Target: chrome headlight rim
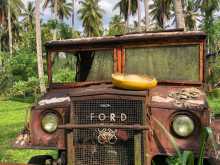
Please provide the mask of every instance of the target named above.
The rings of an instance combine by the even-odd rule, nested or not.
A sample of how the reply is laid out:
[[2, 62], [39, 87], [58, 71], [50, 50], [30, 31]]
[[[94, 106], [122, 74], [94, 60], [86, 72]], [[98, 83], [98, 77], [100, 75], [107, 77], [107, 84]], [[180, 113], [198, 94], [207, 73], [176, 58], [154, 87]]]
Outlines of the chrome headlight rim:
[[[41, 127], [43, 131], [49, 134], [55, 133], [57, 131], [58, 127], [58, 125], [59, 125], [61, 121], [59, 120], [61, 119], [59, 114], [55, 111], [50, 110], [48, 111], [47, 111], [41, 114], [40, 123], [41, 121]], [[54, 130], [50, 131], [48, 131], [45, 127], [43, 123], [43, 120], [49, 115], [53, 115], [56, 119], [56, 128]]]
[[[189, 113], [178, 113], [174, 115], [173, 115], [170, 127], [171, 129], [172, 134], [176, 137], [179, 138], [187, 138], [194, 135], [197, 131], [198, 128], [196, 124], [194, 123], [197, 123], [197, 119], [193, 114]], [[186, 135], [181, 135], [176, 132], [178, 131], [175, 131], [174, 126], [173, 127], [174, 121], [178, 118], [180, 117], [186, 117], [192, 121], [193, 127], [192, 131], [188, 134]]]

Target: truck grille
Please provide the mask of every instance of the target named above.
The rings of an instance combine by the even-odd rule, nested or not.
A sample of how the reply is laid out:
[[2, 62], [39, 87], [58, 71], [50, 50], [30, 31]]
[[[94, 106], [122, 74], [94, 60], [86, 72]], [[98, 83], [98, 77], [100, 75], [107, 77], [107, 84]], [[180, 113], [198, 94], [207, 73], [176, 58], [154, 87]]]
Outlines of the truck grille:
[[[140, 132], [135, 132], [134, 130], [102, 128], [98, 129], [87, 129], [78, 129], [74, 130], [75, 161], [75, 165], [101, 165], [105, 164], [112, 165], [133, 165], [135, 158], [135, 151], [134, 146], [136, 133], [140, 135]], [[113, 99], [90, 99], [92, 100], [74, 101], [73, 99], [72, 109], [73, 113], [72, 120], [74, 124], [99, 124], [124, 125], [128, 125], [143, 124], [143, 112], [144, 108], [142, 100]], [[138, 144], [142, 143], [143, 140], [142, 133], [140, 137]], [[108, 140], [103, 140], [103, 136], [105, 137], [109, 137]]]

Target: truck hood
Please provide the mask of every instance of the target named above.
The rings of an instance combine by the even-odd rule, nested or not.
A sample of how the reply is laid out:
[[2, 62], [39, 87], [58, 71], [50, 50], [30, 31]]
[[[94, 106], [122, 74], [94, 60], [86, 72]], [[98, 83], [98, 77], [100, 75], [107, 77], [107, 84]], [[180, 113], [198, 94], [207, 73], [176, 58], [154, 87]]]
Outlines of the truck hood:
[[49, 105], [60, 104], [68, 105], [70, 102], [70, 97], [79, 97], [97, 95], [109, 94], [126, 95], [141, 97], [146, 97], [146, 99], [150, 101], [150, 106], [154, 107], [163, 108], [174, 109], [172, 108], [179, 109], [203, 109], [209, 107], [206, 100], [206, 96], [204, 92], [201, 88], [197, 88], [192, 86], [184, 86], [162, 85], [158, 85], [156, 88], [144, 91], [140, 91], [124, 90], [115, 88], [110, 84], [106, 85], [105, 83], [101, 85], [93, 85], [85, 87], [65, 89], [57, 89], [51, 90], [38, 102], [38, 106], [45, 106]]

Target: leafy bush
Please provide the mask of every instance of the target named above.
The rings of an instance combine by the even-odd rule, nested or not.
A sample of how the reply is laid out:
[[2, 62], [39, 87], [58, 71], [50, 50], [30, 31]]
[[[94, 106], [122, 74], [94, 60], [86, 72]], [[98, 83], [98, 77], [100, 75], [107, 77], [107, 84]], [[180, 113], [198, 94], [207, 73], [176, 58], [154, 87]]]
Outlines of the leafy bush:
[[5, 53], [1, 53], [0, 56], [0, 61], [2, 64], [2, 69], [0, 66], [0, 75], [1, 73], [0, 80], [0, 88], [1, 94], [4, 94], [8, 96], [17, 96], [36, 95], [32, 93], [34, 92], [38, 83], [37, 76], [37, 65], [36, 54], [32, 51], [28, 49], [21, 49], [21, 50], [17, 52], [11, 56], [9, 54]]
[[53, 75], [53, 82], [57, 82], [61, 83], [68, 82], [73, 82], [74, 80], [75, 75], [71, 69], [67, 68], [63, 68], [61, 69], [55, 73]]
[[23, 81], [19, 80], [19, 81], [14, 83], [14, 85], [10, 88], [8, 92], [8, 96], [21, 96], [23, 97], [28, 96], [32, 96], [37, 97], [37, 96], [39, 92], [39, 80], [37, 78], [33, 77], [32, 77], [27, 80], [28, 81]]
[[23, 49], [23, 50], [17, 52], [15, 56], [11, 59], [7, 68], [8, 68], [10, 72], [13, 76], [14, 77], [14, 81], [19, 81], [19, 80], [23, 81], [27, 81], [29, 77], [36, 77], [37, 75], [37, 65], [36, 54], [28, 50]]

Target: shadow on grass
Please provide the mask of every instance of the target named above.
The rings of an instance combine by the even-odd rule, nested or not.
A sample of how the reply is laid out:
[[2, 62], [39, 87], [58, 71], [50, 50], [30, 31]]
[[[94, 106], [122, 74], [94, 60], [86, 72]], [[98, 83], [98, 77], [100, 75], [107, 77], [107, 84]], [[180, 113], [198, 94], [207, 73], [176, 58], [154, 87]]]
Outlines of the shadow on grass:
[[8, 99], [8, 100], [13, 101], [21, 102], [26, 103], [33, 103], [35, 101], [34, 97], [11, 97], [9, 98]]

